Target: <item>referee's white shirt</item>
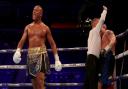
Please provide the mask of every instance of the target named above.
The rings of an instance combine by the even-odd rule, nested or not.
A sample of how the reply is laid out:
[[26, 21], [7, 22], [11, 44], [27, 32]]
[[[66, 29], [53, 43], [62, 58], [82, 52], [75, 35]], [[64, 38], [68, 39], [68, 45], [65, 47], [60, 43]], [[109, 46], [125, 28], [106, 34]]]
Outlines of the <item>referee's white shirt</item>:
[[103, 10], [103, 13], [102, 11], [101, 16], [98, 23], [95, 28], [91, 29], [89, 33], [88, 42], [88, 49], [87, 54], [92, 54], [96, 56], [98, 58], [99, 58], [101, 47], [101, 38], [100, 33], [101, 27], [103, 24], [105, 20], [107, 12], [107, 10]]

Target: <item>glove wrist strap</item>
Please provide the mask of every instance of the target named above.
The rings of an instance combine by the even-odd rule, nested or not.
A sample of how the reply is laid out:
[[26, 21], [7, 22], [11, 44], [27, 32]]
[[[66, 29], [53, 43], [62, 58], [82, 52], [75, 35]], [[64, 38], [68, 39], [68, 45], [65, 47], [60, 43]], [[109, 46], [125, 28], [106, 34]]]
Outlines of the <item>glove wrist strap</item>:
[[54, 55], [55, 61], [59, 61], [59, 57], [57, 53]]
[[16, 51], [19, 52], [22, 50], [19, 48], [18, 47]]

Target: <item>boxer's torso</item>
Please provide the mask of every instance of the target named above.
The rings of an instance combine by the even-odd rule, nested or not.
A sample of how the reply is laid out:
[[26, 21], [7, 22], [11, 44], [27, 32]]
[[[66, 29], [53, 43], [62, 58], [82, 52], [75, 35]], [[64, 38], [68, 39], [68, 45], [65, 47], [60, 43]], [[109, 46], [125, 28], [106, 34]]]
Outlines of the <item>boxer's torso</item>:
[[47, 31], [48, 27], [44, 24], [42, 23], [36, 24], [33, 23], [29, 24], [29, 25], [27, 29], [28, 36], [29, 48], [38, 47], [45, 47], [45, 43]]
[[[111, 40], [111, 36], [110, 35], [112, 32], [110, 30], [106, 30], [106, 31], [102, 37], [101, 42], [101, 49], [103, 49], [109, 44]], [[113, 53], [115, 53], [115, 45], [113, 45], [111, 50], [112, 50]]]

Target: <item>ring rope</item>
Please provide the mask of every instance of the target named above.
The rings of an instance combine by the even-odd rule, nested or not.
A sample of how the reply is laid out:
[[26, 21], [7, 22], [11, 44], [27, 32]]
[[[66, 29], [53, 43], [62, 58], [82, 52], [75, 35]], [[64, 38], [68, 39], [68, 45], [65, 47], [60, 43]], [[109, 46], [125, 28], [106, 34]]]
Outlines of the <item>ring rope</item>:
[[[9, 87], [31, 87], [32, 85], [32, 83], [0, 83], [0, 87], [8, 86]], [[46, 83], [47, 86], [82, 86], [84, 84], [82, 83]], [[128, 78], [128, 74], [125, 74], [121, 76], [117, 76], [116, 78], [112, 79], [112, 81], [115, 81], [119, 79], [124, 79]], [[111, 80], [111, 79], [110, 78], [110, 80]]]
[[124, 57], [128, 55], [128, 50], [126, 51], [124, 51], [124, 52], [117, 55], [115, 57], [116, 60]]
[[[0, 69], [26, 69], [26, 65], [0, 65]], [[69, 67], [85, 67], [87, 65], [84, 63], [74, 63], [70, 64], [62, 64], [63, 69], [64, 68]], [[116, 60], [126, 56], [128, 55], [128, 50], [115, 56], [115, 58]], [[52, 64], [50, 66], [51, 68], [55, 68], [53, 67], [56, 65]]]
[[[87, 47], [75, 47], [71, 48], [59, 48], [56, 50], [61, 51], [76, 51], [83, 50], [87, 50]], [[16, 51], [16, 49], [2, 49], [1, 51], [0, 49], [0, 53], [12, 53]], [[21, 52], [27, 52], [29, 50], [27, 49], [22, 49]], [[51, 52], [53, 50], [51, 49], [47, 49], [48, 52]]]
[[[83, 50], [87, 50], [89, 48], [85, 47], [75, 47], [73, 48], [59, 48], [56, 50], [61, 51], [70, 51]], [[16, 51], [16, 49], [2, 49], [1, 51], [0, 49], [0, 53], [11, 53]], [[127, 30], [117, 35], [116, 34], [116, 38], [122, 38], [122, 37], [127, 35], [128, 33], [128, 29], [125, 29]], [[27, 49], [22, 49], [22, 52], [27, 52]], [[52, 49], [47, 49], [47, 51], [52, 51]]]
[[[0, 83], [0, 87], [8, 86], [9, 87], [31, 87], [32, 85], [32, 83]], [[82, 83], [46, 83], [47, 86], [82, 86], [84, 84]], [[124, 79], [128, 78], [128, 74], [125, 74], [121, 76], [117, 76], [116, 78], [112, 79], [109, 80], [115, 81], [119, 79]]]
[[[26, 65], [0, 65], [0, 69], [26, 69], [27, 68]], [[64, 68], [71, 67], [85, 67], [85, 63], [73, 63], [71, 64], [62, 64], [63, 69]], [[56, 65], [52, 64], [51, 63], [50, 68], [54, 68], [55, 66]]]
[[116, 77], [112, 79], [112, 78], [113, 77], [109, 78], [109, 80], [116, 81], [120, 79], [124, 79], [128, 78], [128, 74], [123, 74], [125, 75], [117, 76]]
[[[20, 87], [24, 86], [25, 87], [29, 87], [33, 85], [30, 83], [0, 83], [0, 87], [6, 86], [11, 87]], [[83, 85], [83, 83], [46, 83], [47, 86], [79, 86]], [[2, 65], [1, 64], [0, 69], [26, 69], [26, 65]], [[74, 63], [70, 64], [63, 64], [63, 67], [83, 67], [86, 65], [83, 63], [72, 64]], [[113, 79], [110, 78], [110, 80], [115, 81], [119, 79], [124, 79], [128, 78], [128, 74], [123, 74], [125, 75], [117, 76]], [[128, 55], [128, 50], [124, 52], [119, 54], [116, 56], [114, 57], [117, 59], [119, 59], [123, 57]], [[55, 68], [53, 67], [56, 65], [52, 64], [50, 66], [51, 68]]]
[[[0, 83], [0, 87], [8, 86], [9, 87], [31, 87], [32, 85], [32, 83]], [[84, 84], [82, 83], [46, 83], [47, 86], [82, 86]]]

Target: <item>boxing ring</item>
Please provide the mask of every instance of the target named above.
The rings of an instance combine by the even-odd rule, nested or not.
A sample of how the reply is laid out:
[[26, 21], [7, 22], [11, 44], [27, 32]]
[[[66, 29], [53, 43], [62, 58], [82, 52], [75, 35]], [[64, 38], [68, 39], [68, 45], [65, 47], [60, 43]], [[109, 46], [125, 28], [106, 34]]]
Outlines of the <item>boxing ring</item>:
[[[27, 86], [25, 87], [29, 86], [33, 86], [32, 85], [31, 83], [0, 83], [0, 87], [3, 86], [18, 87]], [[18, 70], [26, 69], [26, 65], [1, 65], [0, 67], [1, 71], [3, 69], [20, 69]], [[45, 85], [52, 86], [80, 86], [84, 84], [82, 83], [48, 83]], [[77, 67], [84, 67], [87, 65], [84, 63], [74, 63], [72, 64], [64, 64], [62, 65], [64, 69], [65, 68], [74, 67], [74, 68]], [[78, 50], [76, 51], [83, 50], [87, 50], [87, 47], [76, 47], [74, 48], [59, 48], [58, 51], [71, 51]], [[116, 60], [118, 60], [123, 57], [128, 55], [128, 50], [115, 56]], [[16, 50], [11, 49], [13, 50], [9, 49], [5, 49], [7, 50], [0, 50], [0, 53], [4, 53], [13, 52]], [[121, 76], [115, 76], [117, 77], [113, 80], [117, 80], [121, 78], [128, 78], [128, 74], [125, 74]], [[27, 52], [27, 49], [23, 49], [22, 52]], [[53, 68], [54, 68], [54, 64], [51, 64], [50, 67]], [[48, 49], [48, 51], [51, 51], [51, 49]]]
[[[56, 83], [52, 83], [46, 82], [46, 85], [49, 86], [83, 86], [83, 82], [72, 82], [58, 83], [60, 82]], [[26, 65], [0, 65], [0, 70], [16, 70], [14, 69], [19, 70], [26, 70]], [[3, 82], [5, 83], [0, 83], [0, 87], [6, 87], [4, 86], [11, 87], [32, 87], [32, 84], [28, 82], [29, 83], [9, 83]], [[78, 51], [87, 51], [87, 47], [75, 47], [71, 48], [59, 48], [57, 49], [59, 52], [63, 52]], [[77, 63], [63, 64], [62, 62], [62, 67], [63, 67], [62, 71], [64, 68], [85, 68], [86, 66], [86, 64], [84, 63]], [[115, 59], [118, 60], [119, 60], [124, 57], [128, 55], [128, 50], [125, 51], [115, 56]], [[124, 74], [119, 76], [114, 77], [114, 79], [110, 79], [110, 80], [115, 81], [122, 79], [126, 79], [128, 78], [128, 74]], [[15, 49], [2, 49], [1, 51], [0, 49], [0, 53], [4, 54], [9, 53], [14, 53], [15, 51]], [[27, 53], [27, 49], [23, 49], [22, 52], [23, 53]], [[120, 33], [122, 34], [117, 35], [117, 39], [119, 36], [124, 36], [124, 33]], [[50, 66], [52, 70], [54, 68], [54, 64], [52, 64]], [[53, 51], [51, 49], [47, 49], [48, 53], [49, 52]], [[12, 59], [11, 61], [13, 61]]]

